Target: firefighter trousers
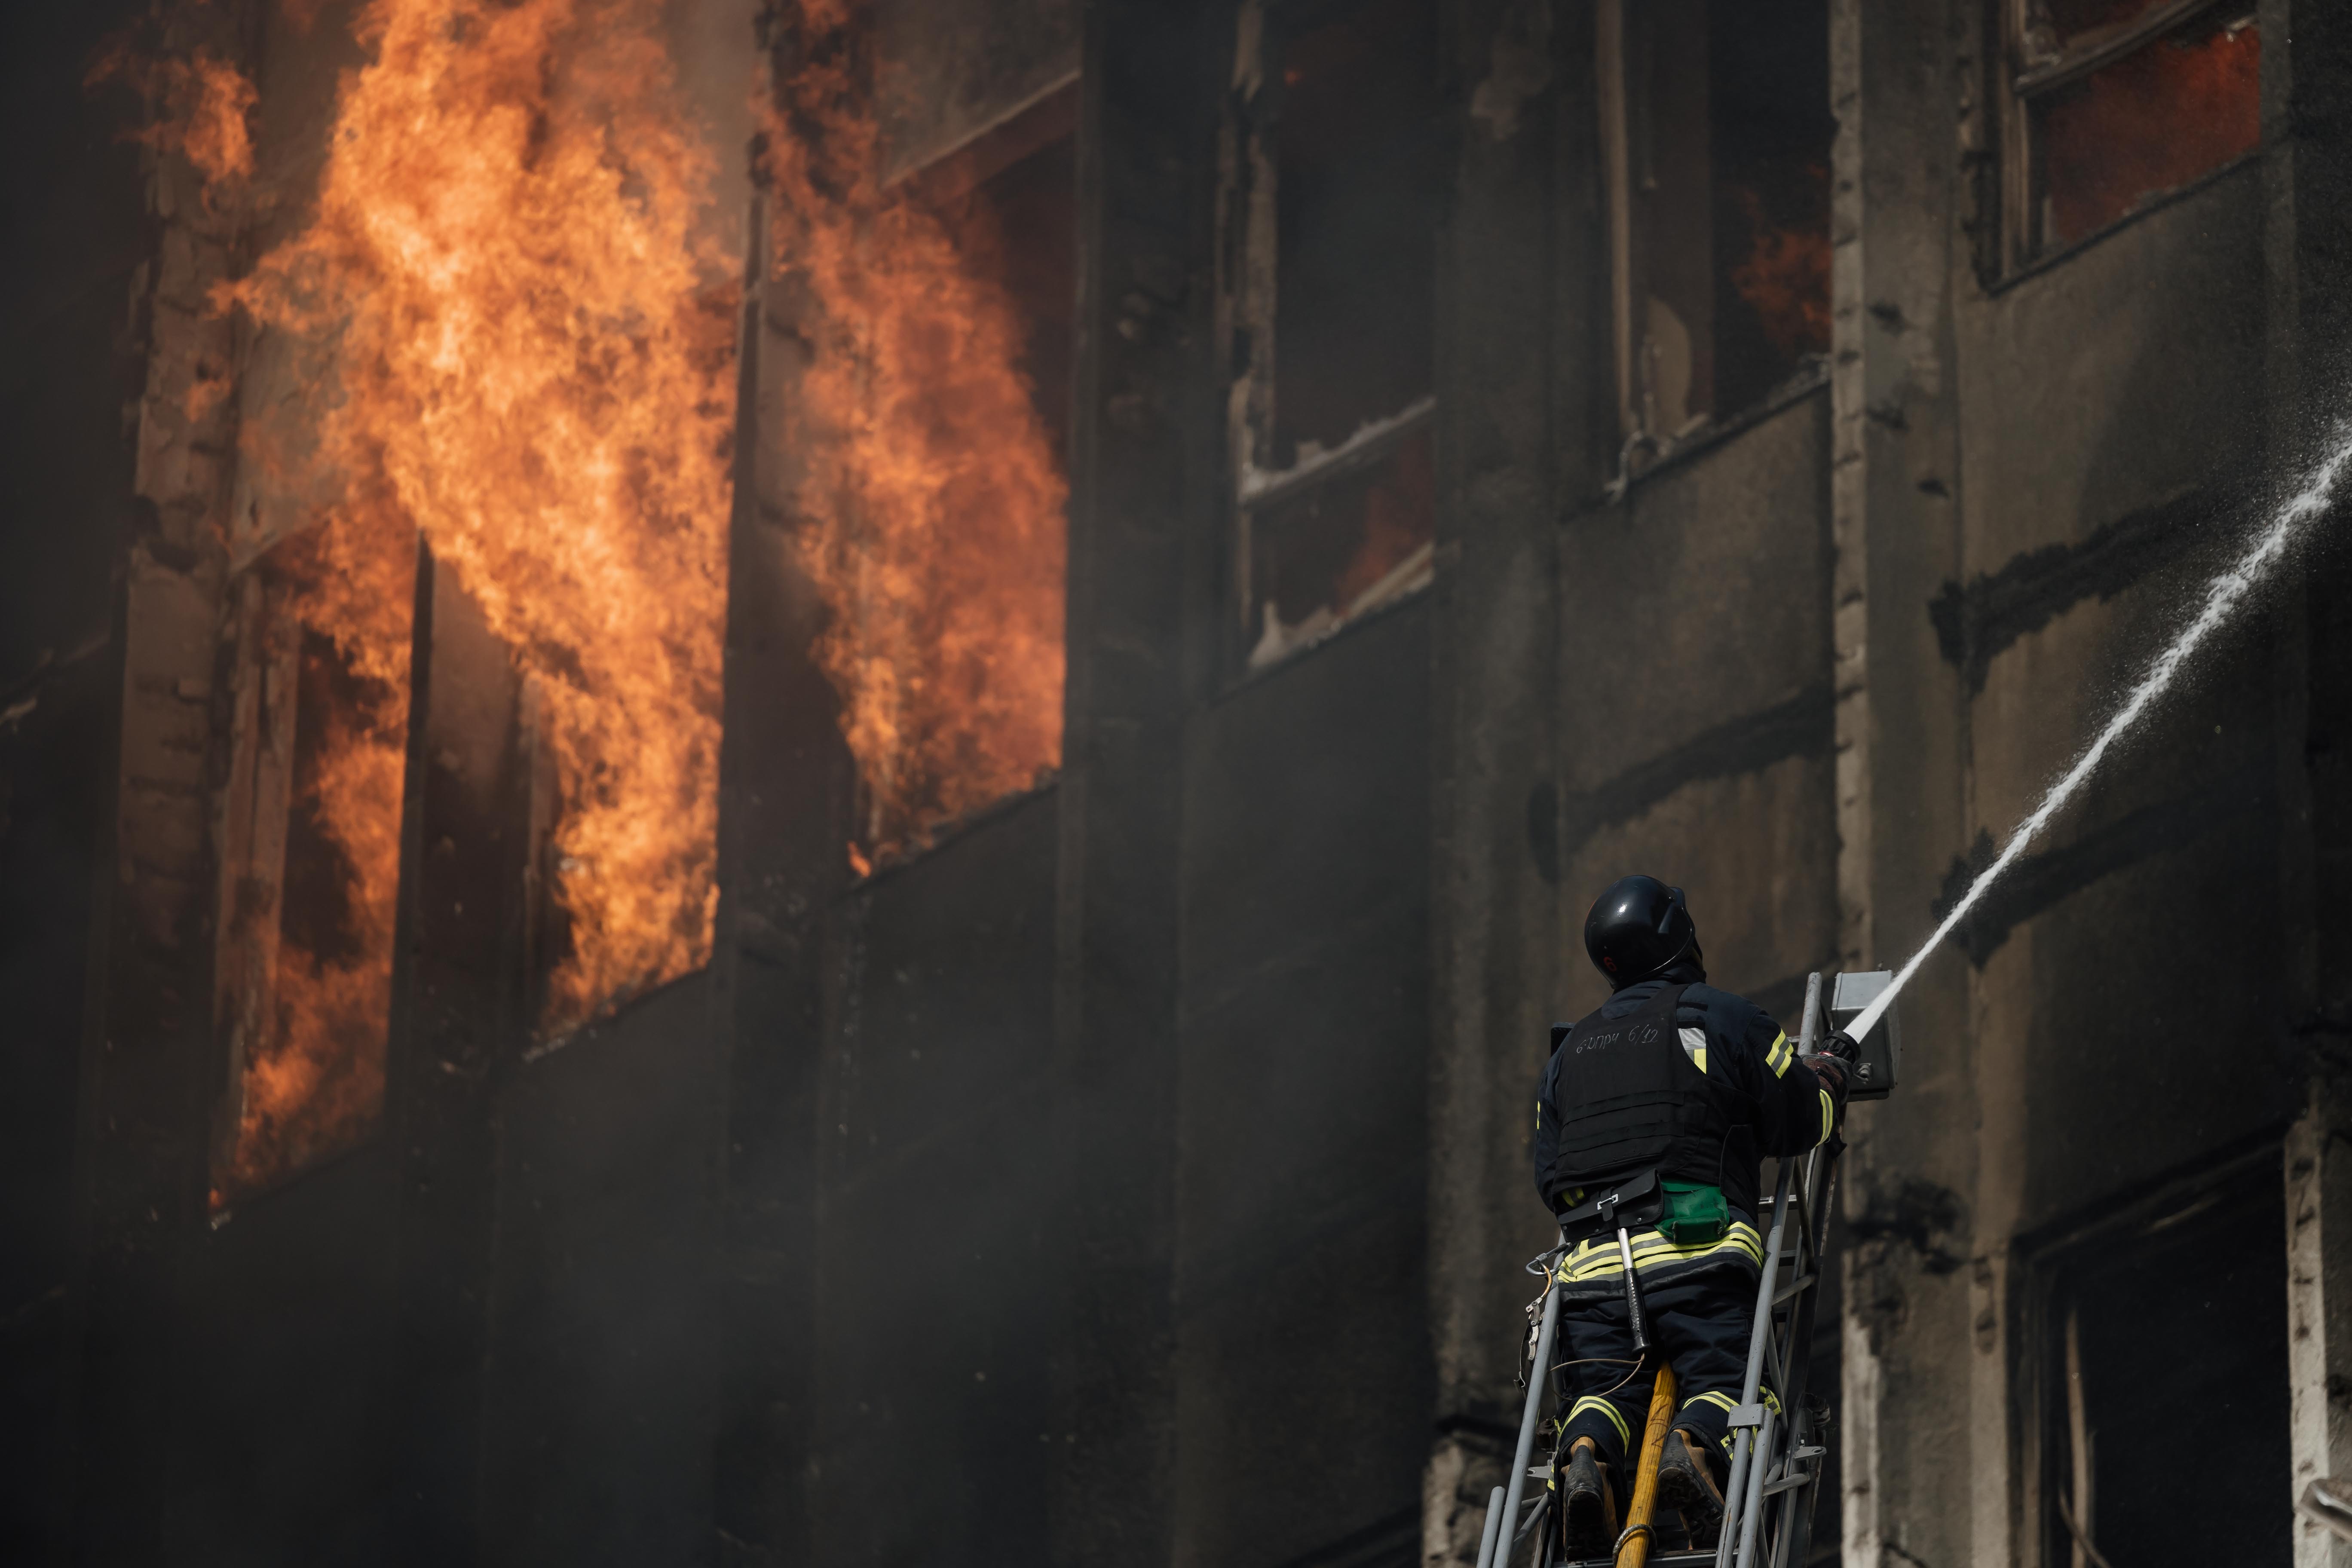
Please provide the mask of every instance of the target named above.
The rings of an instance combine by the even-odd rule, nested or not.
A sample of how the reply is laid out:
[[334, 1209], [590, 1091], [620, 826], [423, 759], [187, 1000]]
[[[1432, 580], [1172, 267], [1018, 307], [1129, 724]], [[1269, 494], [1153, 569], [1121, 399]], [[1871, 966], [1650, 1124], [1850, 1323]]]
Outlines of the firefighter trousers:
[[1618, 1467], [1643, 1432], [1660, 1357], [1676, 1372], [1678, 1406], [1674, 1426], [1728, 1454], [1727, 1422], [1742, 1390], [1759, 1274], [1746, 1260], [1717, 1259], [1698, 1268], [1673, 1269], [1663, 1279], [1640, 1276], [1650, 1342], [1649, 1362], [1635, 1372], [1633, 1337], [1621, 1286], [1611, 1278], [1609, 1293], [1565, 1301], [1555, 1364], [1569, 1363], [1560, 1374], [1570, 1399], [1565, 1446], [1591, 1436], [1608, 1463]]

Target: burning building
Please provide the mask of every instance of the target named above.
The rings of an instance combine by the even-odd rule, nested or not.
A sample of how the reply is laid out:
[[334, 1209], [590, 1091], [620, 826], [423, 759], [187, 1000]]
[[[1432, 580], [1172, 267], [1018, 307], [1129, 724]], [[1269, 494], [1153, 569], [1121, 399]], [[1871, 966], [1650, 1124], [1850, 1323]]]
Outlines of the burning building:
[[[1810, 972], [1901, 960], [2063, 763], [2340, 387], [2352, 19], [2310, 1], [1626, 0], [117, 0], [11, 15], [6, 556], [0, 571], [0, 1016], [7, 1018], [5, 1555], [27, 1562], [1225, 1563], [1290, 1568], [1465, 1563], [1511, 1441], [1523, 1260], [1545, 1244], [1522, 1126], [1550, 1023], [1597, 999], [1573, 939], [1592, 892], [1633, 868], [1687, 887], [1716, 978], [1788, 1016]], [[1855, 1113], [1816, 1385], [1839, 1390], [1822, 1562], [2142, 1565], [2187, 1554], [2333, 1562], [2289, 1505], [2344, 1454], [2343, 949], [2341, 563], [2319, 550], [1988, 900], [1906, 994], [1905, 1089]]]

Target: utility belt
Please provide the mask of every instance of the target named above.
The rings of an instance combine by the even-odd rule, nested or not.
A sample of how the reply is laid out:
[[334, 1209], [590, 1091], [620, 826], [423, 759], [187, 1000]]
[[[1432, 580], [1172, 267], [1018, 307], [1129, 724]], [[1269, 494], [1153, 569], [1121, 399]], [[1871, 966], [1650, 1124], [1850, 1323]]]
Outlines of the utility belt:
[[1727, 1210], [1718, 1187], [1664, 1181], [1654, 1169], [1613, 1184], [1559, 1215], [1559, 1224], [1567, 1248], [1604, 1235], [1614, 1235], [1622, 1265], [1622, 1289], [1636, 1357], [1646, 1356], [1650, 1347], [1631, 1239], [1633, 1230], [1655, 1228], [1680, 1245], [1719, 1240], [1728, 1228]]
[[[1704, 1246], [1719, 1240], [1729, 1232], [1729, 1208], [1718, 1185], [1663, 1180], [1654, 1170], [1616, 1184], [1560, 1214], [1559, 1221], [1564, 1240], [1571, 1247], [1623, 1229], [1633, 1231], [1654, 1228], [1677, 1246]], [[1583, 1199], [1584, 1191], [1566, 1195]]]

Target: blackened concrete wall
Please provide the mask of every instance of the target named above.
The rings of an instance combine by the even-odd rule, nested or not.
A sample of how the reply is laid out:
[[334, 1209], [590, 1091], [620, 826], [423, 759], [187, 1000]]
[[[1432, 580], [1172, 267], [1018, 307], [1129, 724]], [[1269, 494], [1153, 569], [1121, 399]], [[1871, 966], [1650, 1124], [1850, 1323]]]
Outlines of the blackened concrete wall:
[[1052, 1126], [1053, 873], [1057, 798], [1051, 791], [1025, 798], [929, 854], [848, 892], [828, 915], [828, 1002], [823, 1035], [799, 1045], [822, 1051], [814, 1252], [806, 1258], [815, 1297], [807, 1439], [814, 1480], [805, 1551], [824, 1562], [970, 1562], [1044, 1555], [1046, 1468], [1068, 1436], [1055, 1422], [1047, 1372], [1067, 1193], [1088, 1173], [1062, 1168]]
[[202, 1240], [190, 1262], [178, 1328], [190, 1350], [174, 1387], [158, 1393], [149, 1418], [167, 1426], [173, 1438], [167, 1525], [170, 1562], [194, 1564], [315, 1562], [389, 1564], [404, 1561], [385, 1531], [396, 1453], [397, 1390], [380, 1377], [398, 1275], [393, 1239], [398, 1174], [389, 1149], [377, 1142], [247, 1205]]
[[130, 331], [134, 272], [152, 250], [138, 151], [114, 137], [119, 100], [102, 102], [81, 85], [94, 50], [132, 7], [98, 5], [61, 10], [16, 8], [5, 16], [0, 132], [20, 162], [0, 195], [0, 1556], [35, 1561], [63, 1537], [69, 1476], [62, 1419], [73, 1361], [75, 1106], [86, 975], [120, 715], [114, 577], [133, 510], [133, 479], [123, 411], [143, 372]]
[[704, 1560], [712, 1540], [711, 1440], [718, 1396], [719, 1345], [711, 1332], [722, 1079], [709, 1016], [706, 976], [681, 979], [519, 1065], [499, 1096], [496, 1260], [487, 1303], [488, 1373], [482, 1441], [482, 1561], [513, 1564], [686, 1563]]
[[[2249, 479], [2268, 407], [2263, 183], [2259, 168], [2241, 165], [2012, 279], [1983, 273], [1985, 96], [2007, 90], [1952, 6], [1841, 7], [1832, 39], [1841, 92], [1836, 517], [1843, 914], [1848, 963], [1899, 963], [1929, 931], [1948, 900], [2027, 812], [2162, 643], [2265, 489]], [[1848, 1195], [1846, 1550], [1956, 1561], [2036, 1561], [2049, 1506], [2032, 1459], [2041, 1409], [2022, 1256], [2049, 1226], [2096, 1217], [2155, 1184], [2282, 1133], [2298, 1100], [2284, 1005], [2215, 1019], [2215, 976], [2254, 995], [2286, 997], [2278, 770], [2295, 721], [2278, 698], [2287, 626], [2258, 608], [2222, 637], [1906, 996], [1906, 1088], [1855, 1116]], [[2204, 1071], [2222, 1037], [2245, 1070], [2217, 1080]], [[2290, 47], [2264, 13], [2266, 78]]]
[[1273, 1565], [1343, 1542], [1402, 1561], [1419, 1535], [1419, 1479], [1431, 1398], [1425, 1287], [1428, 877], [1428, 613], [1418, 600], [1259, 678], [1196, 713], [1185, 732], [1182, 1043], [1169, 1085], [1179, 1098], [1177, 1321], [1180, 1563]]

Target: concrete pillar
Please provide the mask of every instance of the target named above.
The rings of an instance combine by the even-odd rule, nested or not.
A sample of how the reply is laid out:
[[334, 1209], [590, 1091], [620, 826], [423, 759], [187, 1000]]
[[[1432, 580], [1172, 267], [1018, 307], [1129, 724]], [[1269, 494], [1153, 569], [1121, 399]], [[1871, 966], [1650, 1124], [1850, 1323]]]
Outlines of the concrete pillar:
[[398, 1425], [390, 1525], [400, 1556], [457, 1564], [478, 1560], [482, 1527], [481, 1442], [497, 1177], [496, 1091], [530, 1031], [533, 827], [544, 763], [533, 765], [526, 688], [510, 655], [449, 570], [420, 559], [399, 917], [384, 1122], [399, 1158], [398, 1289], [383, 1405]]
[[1067, 678], [1059, 828], [1055, 1037], [1065, 1189], [1062, 1321], [1049, 1399], [1059, 1443], [1048, 1485], [1052, 1561], [1067, 1564], [1169, 1563], [1178, 1548], [1173, 1316], [1179, 957], [1177, 912], [1182, 721], [1188, 700], [1204, 683], [1219, 626], [1212, 570], [1225, 510], [1220, 503], [1212, 269], [1217, 118], [1235, 36], [1231, 7], [1171, 0], [1102, 0], [1087, 10], [1078, 142], [1080, 280], [1068, 567]]
[[[130, 336], [145, 349], [144, 380], [132, 405], [139, 518], [127, 542], [112, 646], [119, 663], [120, 732], [110, 816], [100, 868], [79, 1085], [75, 1196], [78, 1251], [66, 1429], [73, 1458], [68, 1531], [75, 1562], [100, 1564], [155, 1563], [164, 1559], [173, 1394], [180, 1384], [182, 1306], [187, 1255], [205, 1232], [209, 1114], [224, 1074], [213, 1026], [216, 869], [212, 817], [226, 700], [216, 689], [229, 573], [226, 544], [236, 440], [234, 398], [205, 396], [231, 375], [236, 348], [229, 322], [206, 308], [209, 290], [233, 274], [242, 217], [237, 203], [209, 201], [199, 173], [176, 154], [151, 149], [145, 163], [155, 250], [134, 281]], [[182, 7], [159, 19], [158, 52], [181, 56], [201, 47], [232, 62], [248, 58], [240, 7]]]
[[1598, 206], [1591, 9], [1533, 0], [1470, 0], [1441, 7], [1452, 101], [1460, 105], [1451, 213], [1440, 237], [1437, 374], [1439, 490], [1433, 637], [1433, 1001], [1430, 1108], [1429, 1286], [1438, 1428], [1423, 1479], [1423, 1562], [1475, 1562], [1488, 1489], [1501, 1480], [1516, 1430], [1518, 1309], [1533, 1285], [1517, 1266], [1549, 1242], [1527, 1170], [1529, 1107], [1559, 988], [1557, 538], [1561, 512], [1594, 497], [1607, 477], [1613, 409], [1593, 368], [1607, 362], [1605, 230]]
[[724, 1563], [790, 1563], [810, 1560], [813, 1404], [819, 1121], [830, 912], [851, 875], [847, 854], [855, 820], [856, 769], [837, 725], [838, 700], [809, 653], [824, 612], [794, 554], [793, 411], [808, 350], [794, 316], [801, 290], [765, 277], [762, 204], [751, 204], [752, 259], [740, 341], [719, 816], [718, 901], [710, 973], [711, 1023], [728, 1073], [719, 1296], [725, 1369], [715, 1461], [715, 1511]]
[[[1832, 107], [1840, 123], [1832, 160], [1832, 485], [1834, 683], [1842, 963], [1857, 969], [1900, 963], [1929, 930], [1938, 879], [1964, 832], [1967, 763], [1965, 702], [1922, 608], [1942, 583], [1958, 576], [1959, 471], [1953, 311], [1969, 262], [1959, 219], [1963, 163], [1976, 104], [1981, 10], [1944, 0], [1832, 0]], [[1995, 1256], [1967, 1271], [1928, 1272], [1906, 1215], [1925, 1200], [1941, 1205], [1977, 1185], [1970, 1142], [1929, 1134], [1978, 1118], [1966, 966], [1949, 957], [1926, 968], [1905, 995], [1906, 1083], [1895, 1100], [1854, 1110], [1847, 1130], [1842, 1455], [1844, 1562], [1869, 1568], [1890, 1557], [1939, 1563], [2000, 1561], [2006, 1528], [1983, 1534], [2000, 1504], [2007, 1415]]]

